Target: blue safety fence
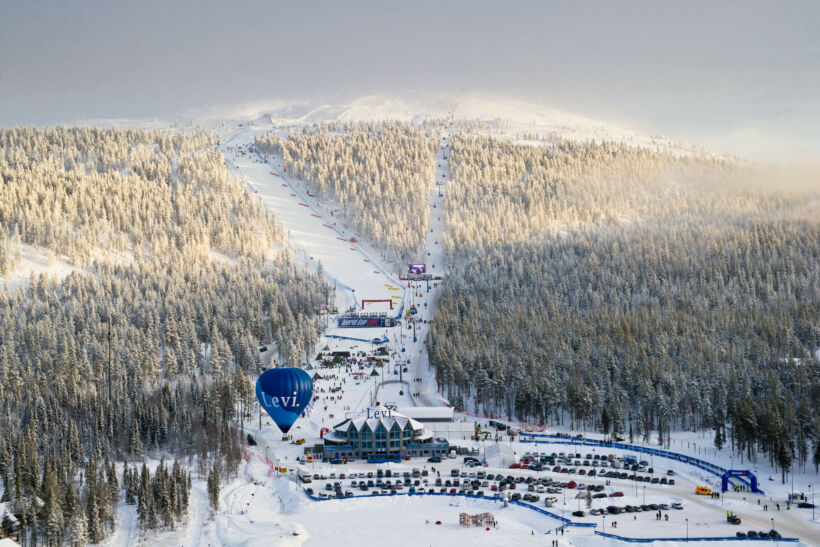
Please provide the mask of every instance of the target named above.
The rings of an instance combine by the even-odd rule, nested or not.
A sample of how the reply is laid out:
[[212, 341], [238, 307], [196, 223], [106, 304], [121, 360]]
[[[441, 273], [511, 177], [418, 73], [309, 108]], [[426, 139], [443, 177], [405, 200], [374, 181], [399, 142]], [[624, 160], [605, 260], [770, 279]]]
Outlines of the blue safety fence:
[[[305, 492], [306, 496], [315, 501], [325, 501], [355, 499], [396, 496], [445, 496], [454, 497], [459, 496], [474, 499], [482, 499], [497, 502], [503, 502], [502, 498], [455, 493], [456, 494], [436, 492], [417, 492], [413, 493], [405, 492], [396, 492], [388, 494], [372, 494], [361, 496], [356, 496], [339, 498], [335, 497], [323, 498], [312, 495]], [[557, 520], [561, 522], [563, 527], [567, 526], [592, 528], [597, 527], [596, 523], [575, 522], [567, 518], [524, 502], [513, 500], [508, 500], [509, 503], [523, 507]]]
[[344, 340], [357, 341], [362, 342], [371, 343], [372, 339], [364, 339], [352, 337], [338, 335], [334, 335], [326, 334], [325, 337], [327, 338], [331, 338]]
[[609, 533], [602, 532], [595, 530], [594, 534], [600, 536], [621, 541], [633, 543], [671, 542], [682, 543], [689, 542], [712, 541], [745, 541], [798, 542], [799, 538], [769, 538], [755, 537], [751, 538], [745, 537], [698, 537], [654, 538], [639, 538], [625, 537]]
[[[720, 477], [728, 470], [704, 460], [690, 456], [661, 449], [610, 441], [602, 441], [591, 439], [580, 439], [566, 436], [524, 432], [520, 432], [521, 442], [538, 444], [540, 442], [547, 442], [551, 444], [560, 444], [578, 447], [590, 446], [621, 449], [665, 458], [681, 462], [698, 468]], [[751, 487], [749, 481], [742, 477], [732, 477], [747, 486]], [[765, 491], [758, 489], [759, 494], [764, 495]], [[541, 441], [537, 439], [550, 439], [547, 441]], [[523, 438], [530, 437], [529, 441]]]

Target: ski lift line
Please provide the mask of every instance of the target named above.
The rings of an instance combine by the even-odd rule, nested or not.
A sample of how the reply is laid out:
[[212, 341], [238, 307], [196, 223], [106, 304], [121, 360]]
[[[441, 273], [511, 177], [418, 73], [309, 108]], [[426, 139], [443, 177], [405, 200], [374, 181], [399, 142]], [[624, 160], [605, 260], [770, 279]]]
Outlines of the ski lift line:
[[[406, 290], [401, 282], [388, 274], [384, 267], [379, 273], [389, 282], [402, 287], [402, 304], [400, 307], [400, 312], [397, 318], [400, 318], [401, 312], [406, 296]], [[297, 193], [301, 199], [307, 199], [301, 193], [292, 183], [289, 175], [282, 173], [281, 177], [291, 190]], [[358, 252], [366, 258], [370, 259], [372, 263], [377, 264], [379, 263], [357, 244], [351, 242], [357, 252]], [[270, 165], [270, 162], [254, 148], [253, 151], [260, 160], [264, 163]], [[314, 206], [305, 204], [313, 213], [318, 213]], [[340, 236], [342, 235], [336, 227], [332, 229]], [[356, 305], [354, 297], [354, 307]]]

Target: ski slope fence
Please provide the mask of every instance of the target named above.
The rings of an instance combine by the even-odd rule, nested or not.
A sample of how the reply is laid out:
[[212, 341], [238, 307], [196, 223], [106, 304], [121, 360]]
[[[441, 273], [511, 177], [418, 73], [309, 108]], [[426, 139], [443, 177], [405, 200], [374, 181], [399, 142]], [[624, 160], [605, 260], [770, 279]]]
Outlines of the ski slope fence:
[[[482, 499], [502, 503], [503, 499], [494, 497], [462, 494], [458, 493], [453, 494], [436, 492], [399, 493], [381, 494], [373, 494], [365, 496], [357, 496], [342, 498], [323, 498], [314, 496], [305, 492], [306, 496], [315, 501], [333, 501], [331, 500], [343, 501], [349, 499], [357, 499], [396, 496], [432, 496], [463, 497], [473, 499]], [[556, 520], [562, 523], [561, 528], [568, 526], [587, 528], [592, 528], [597, 527], [597, 523], [589, 523], [575, 522], [567, 518], [524, 502], [513, 500], [508, 500], [508, 503], [526, 508]]]
[[[380, 269], [379, 274], [386, 280], [392, 284], [402, 287], [402, 297], [398, 312], [395, 318], [400, 319], [403, 311], [406, 298], [406, 289], [400, 282], [393, 278], [385, 271]], [[361, 246], [345, 237], [343, 238], [341, 232], [333, 226], [328, 227], [333, 230], [341, 240], [348, 242], [358, 252], [369, 260], [375, 265], [377, 263]], [[305, 202], [309, 201], [297, 187], [291, 182], [290, 177], [283, 173], [281, 177], [292, 191], [297, 194], [298, 198]], [[267, 165], [270, 165], [266, 157], [259, 153], [254, 145], [253, 151], [261, 162]], [[324, 218], [317, 209], [308, 203], [305, 203], [309, 210], [323, 218]], [[339, 285], [354, 294], [354, 307], [356, 303], [355, 292], [349, 287], [339, 283]], [[338, 281], [332, 278], [337, 284]]]
[[797, 538], [769, 538], [755, 537], [751, 538], [745, 537], [706, 537], [650, 538], [635, 538], [619, 536], [609, 533], [600, 532], [596, 530], [595, 535], [630, 543], [674, 542], [678, 543], [708, 541], [757, 541], [780, 542], [789, 542], [796, 543], [800, 540]]
[[[357, 301], [355, 291], [350, 287], [325, 271], [324, 274], [325, 278], [339, 288], [350, 293], [352, 296], [353, 303]], [[307, 262], [309, 260], [309, 256], [304, 249], [294, 247], [290, 241], [287, 246], [297, 253], [301, 254], [303, 259]], [[223, 155], [226, 162], [230, 167], [239, 172], [238, 166], [229, 158]], [[253, 189], [249, 182], [247, 187]], [[215, 151], [218, 151], [219, 146], [215, 147]], [[258, 151], [257, 154], [259, 156]]]
[[[523, 443], [532, 443], [537, 444], [542, 442], [552, 444], [559, 444], [579, 447], [590, 446], [609, 448], [613, 448], [661, 457], [684, 463], [701, 469], [721, 478], [727, 470], [704, 460], [690, 456], [660, 449], [609, 441], [602, 441], [591, 439], [578, 439], [567, 436], [522, 432], [518, 433]], [[748, 480], [739, 476], [733, 478], [743, 483], [747, 486], [751, 486]], [[758, 488], [759, 495], [765, 495], [764, 491]], [[541, 442], [537, 439], [549, 439]]]
[[338, 335], [334, 335], [326, 334], [324, 336], [327, 338], [331, 338], [345, 340], [362, 342], [371, 343], [373, 339], [364, 339], [352, 337]]

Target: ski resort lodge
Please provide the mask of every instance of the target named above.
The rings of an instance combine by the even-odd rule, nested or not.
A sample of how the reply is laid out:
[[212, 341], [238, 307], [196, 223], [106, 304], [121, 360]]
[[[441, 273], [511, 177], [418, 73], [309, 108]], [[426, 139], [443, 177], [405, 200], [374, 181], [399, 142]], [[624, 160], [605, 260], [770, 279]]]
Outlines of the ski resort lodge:
[[450, 444], [442, 440], [434, 440], [432, 432], [427, 430], [423, 424], [394, 409], [380, 406], [368, 408], [355, 417], [349, 417], [337, 425], [328, 433], [324, 435], [324, 452], [326, 458], [382, 460], [398, 460], [408, 457], [424, 457], [437, 456], [446, 457]]

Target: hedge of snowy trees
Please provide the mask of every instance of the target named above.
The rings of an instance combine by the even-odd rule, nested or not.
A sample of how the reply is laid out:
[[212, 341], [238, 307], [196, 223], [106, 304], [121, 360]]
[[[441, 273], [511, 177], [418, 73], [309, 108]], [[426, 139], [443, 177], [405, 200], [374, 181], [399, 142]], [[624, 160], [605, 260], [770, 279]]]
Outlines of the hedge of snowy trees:
[[555, 139], [553, 146], [529, 146], [474, 136], [454, 136], [450, 162], [453, 181], [448, 188], [446, 252], [451, 266], [427, 344], [441, 384], [455, 403], [473, 410], [555, 424], [568, 416], [571, 425], [648, 437], [653, 430], [665, 441], [671, 428], [715, 428], [717, 445], [730, 441], [741, 450], [760, 449], [785, 470], [795, 461], [820, 463], [820, 365], [814, 352], [820, 347], [820, 218], [811, 204], [818, 193], [781, 191], [790, 181], [763, 182], [775, 172], [715, 159], [682, 157], [609, 143], [575, 143]]
[[288, 173], [306, 182], [311, 193], [338, 204], [342, 217], [349, 226], [372, 241], [374, 245], [392, 259], [401, 261], [413, 259], [421, 252], [428, 224], [430, 187], [434, 181], [436, 141], [432, 125], [417, 126], [405, 123], [379, 122], [355, 124], [325, 124], [302, 128], [283, 137], [272, 133], [255, 139], [260, 153], [281, 155]]
[[[313, 347], [318, 331], [315, 310], [327, 286], [316, 278], [297, 269], [286, 254], [269, 252], [282, 233], [240, 185], [226, 174], [220, 160], [210, 152], [213, 138], [204, 134], [188, 135], [152, 131], [19, 129], [2, 132], [2, 227], [26, 241], [64, 251], [87, 266], [59, 282], [41, 275], [22, 291], [0, 291], [0, 477], [4, 498], [21, 518], [23, 543], [98, 542], [112, 529], [117, 501], [136, 504], [144, 528], [172, 528], [186, 515], [191, 476], [176, 465], [170, 471], [163, 463], [150, 474], [142, 465], [146, 458], [177, 457], [203, 478], [216, 467], [224, 478], [234, 474], [241, 458], [239, 413], [250, 413], [253, 399], [252, 380], [261, 370], [257, 345], [260, 340], [273, 342], [285, 363], [298, 363]], [[101, 250], [112, 241], [134, 257], [132, 262], [109, 261]], [[118, 478], [112, 462], [130, 462]], [[214, 250], [237, 260], [215, 257]]]

